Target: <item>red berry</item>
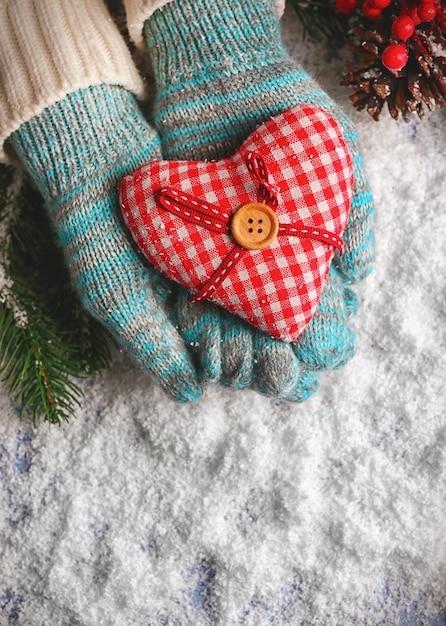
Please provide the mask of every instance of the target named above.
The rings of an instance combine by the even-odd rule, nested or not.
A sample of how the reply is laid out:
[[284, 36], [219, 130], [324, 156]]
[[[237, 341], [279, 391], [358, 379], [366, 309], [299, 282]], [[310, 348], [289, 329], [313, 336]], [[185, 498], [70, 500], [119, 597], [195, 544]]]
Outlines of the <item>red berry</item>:
[[419, 17], [422, 21], [432, 21], [436, 16], [437, 11], [434, 2], [421, 2], [417, 8], [417, 13]]
[[386, 8], [390, 4], [391, 0], [368, 0], [370, 5], [375, 8], [378, 9], [382, 10]]
[[392, 33], [394, 37], [400, 40], [405, 41], [410, 38], [413, 34], [415, 30], [415, 25], [411, 17], [406, 15], [401, 15], [396, 18], [392, 25]]
[[407, 15], [411, 17], [413, 21], [415, 26], [420, 25], [421, 21], [420, 17], [418, 15], [416, 6], [412, 7], [407, 7], [402, 9], [402, 14]]
[[356, 9], [357, 5], [357, 0], [336, 0], [335, 4], [337, 9], [340, 13], [347, 14], [352, 12]]
[[335, 4], [337, 9], [340, 13], [347, 14], [352, 12], [356, 9], [357, 5], [357, 0], [336, 0]]
[[381, 13], [381, 9], [375, 8], [377, 7], [372, 6], [368, 0], [365, 0], [362, 7], [363, 12], [364, 16], [369, 18], [372, 19], [378, 17]]
[[401, 44], [396, 43], [392, 43], [383, 50], [382, 57], [382, 62], [384, 66], [388, 69], [392, 71], [398, 71], [402, 69], [406, 64], [408, 60], [408, 54], [406, 48]]

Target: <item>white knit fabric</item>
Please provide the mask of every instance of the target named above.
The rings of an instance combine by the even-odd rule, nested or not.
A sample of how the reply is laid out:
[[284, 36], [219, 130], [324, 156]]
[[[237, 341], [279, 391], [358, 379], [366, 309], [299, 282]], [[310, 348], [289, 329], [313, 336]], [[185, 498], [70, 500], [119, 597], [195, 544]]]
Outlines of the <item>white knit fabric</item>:
[[[162, 7], [172, 0], [124, 0], [127, 18], [127, 24], [130, 35], [135, 44], [141, 47], [144, 43], [143, 38], [143, 25], [145, 20], [156, 10]], [[285, 10], [285, 0], [275, 0], [275, 4], [280, 18]]]
[[7, 161], [8, 157], [4, 149], [4, 142], [20, 125], [73, 91], [93, 85], [105, 83], [122, 85], [140, 97], [144, 91], [143, 84], [123, 39], [101, 0], [0, 0], [0, 161]]

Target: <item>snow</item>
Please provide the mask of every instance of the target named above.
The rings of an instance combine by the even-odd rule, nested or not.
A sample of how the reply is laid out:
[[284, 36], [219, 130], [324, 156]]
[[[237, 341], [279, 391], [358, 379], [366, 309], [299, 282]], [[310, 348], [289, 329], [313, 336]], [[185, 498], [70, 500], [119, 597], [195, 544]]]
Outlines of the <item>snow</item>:
[[444, 624], [446, 557], [446, 403], [445, 374], [446, 212], [444, 208], [446, 112], [438, 110], [408, 124], [383, 116], [378, 123], [351, 108], [348, 89], [338, 86], [343, 60], [300, 38], [294, 16], [288, 11], [284, 18], [287, 46], [315, 73], [323, 85], [354, 119], [362, 137], [364, 156], [376, 203], [377, 262], [375, 271], [358, 289], [361, 305], [353, 324], [358, 343], [358, 353], [344, 369], [324, 375], [319, 392], [302, 405], [290, 404], [245, 391], [232, 392], [218, 388], [209, 388], [199, 403], [176, 406], [120, 353], [110, 371], [84, 384], [85, 400], [74, 421], [59, 428], [42, 425], [34, 430], [29, 420], [20, 423], [3, 392], [0, 398], [0, 623], [28, 626], [170, 626], [295, 625], [352, 626]]

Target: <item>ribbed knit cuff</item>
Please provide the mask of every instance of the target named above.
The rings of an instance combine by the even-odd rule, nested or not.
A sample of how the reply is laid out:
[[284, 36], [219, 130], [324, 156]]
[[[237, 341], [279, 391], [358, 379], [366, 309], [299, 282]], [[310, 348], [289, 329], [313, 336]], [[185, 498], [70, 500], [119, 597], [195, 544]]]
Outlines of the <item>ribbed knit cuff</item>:
[[124, 41], [101, 0], [65, 0], [58, 2], [51, 0], [0, 0], [0, 117], [0, 161], [7, 161], [7, 156], [4, 150], [4, 142], [19, 126], [68, 94], [86, 87], [105, 83], [121, 85], [139, 96], [143, 95], [144, 87]]
[[49, 205], [93, 183], [99, 188], [108, 189], [111, 184], [116, 185], [125, 176], [141, 165], [161, 156], [160, 143], [157, 133], [148, 125], [133, 95], [121, 87], [103, 84], [68, 94], [64, 99], [46, 108], [43, 113], [22, 124], [9, 138], [9, 142]]
[[151, 18], [145, 22], [145, 32], [147, 45], [151, 54], [158, 91], [161, 91], [173, 84], [204, 79], [210, 73], [227, 77], [235, 72], [248, 71], [284, 55], [279, 24], [272, 0], [258, 0], [248, 3], [243, 3], [238, 0], [175, 0], [153, 14]]
[[[144, 36], [143, 31], [144, 27], [144, 23], [157, 9], [161, 8], [173, 0], [124, 0], [126, 9], [128, 30], [134, 42], [140, 47], [144, 47]], [[282, 16], [285, 8], [285, 0], [275, 0], [275, 4], [279, 18]], [[214, 2], [211, 10], [215, 12], [218, 11], [218, 3]], [[243, 0], [239, 2], [243, 5]]]

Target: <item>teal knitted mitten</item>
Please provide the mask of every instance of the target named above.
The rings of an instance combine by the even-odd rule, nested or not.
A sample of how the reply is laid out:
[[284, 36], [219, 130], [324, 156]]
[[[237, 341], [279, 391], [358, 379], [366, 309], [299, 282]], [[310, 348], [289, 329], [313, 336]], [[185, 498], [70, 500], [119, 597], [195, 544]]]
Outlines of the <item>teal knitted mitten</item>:
[[[354, 159], [355, 188], [349, 223], [344, 234], [345, 250], [342, 258], [335, 258], [315, 315], [297, 342], [292, 345], [283, 344], [225, 314], [220, 317], [220, 344], [208, 352], [207, 366], [213, 362], [215, 375], [221, 370], [221, 382], [230, 386], [250, 385], [286, 396], [292, 377], [300, 373], [302, 364], [316, 370], [330, 369], [345, 364], [354, 353], [354, 337], [346, 322], [355, 309], [351, 288], [345, 291], [345, 284], [361, 280], [371, 271], [374, 253], [373, 236], [373, 204], [358, 146], [358, 136], [350, 121], [309, 75], [286, 54], [281, 41], [279, 23], [271, 0], [256, 0], [241, 3], [237, 0], [173, 0], [157, 11], [145, 23], [146, 40], [152, 59], [157, 87], [154, 108], [154, 122], [160, 134], [164, 159], [212, 160], [230, 156], [257, 126], [270, 117], [300, 103], [308, 103], [325, 109], [340, 123]], [[196, 314], [194, 306], [184, 303], [179, 326], [200, 344], [207, 329], [194, 321]], [[219, 326], [219, 320], [213, 316], [214, 327]]]
[[118, 199], [118, 186], [121, 178], [142, 164], [160, 156], [159, 138], [144, 119], [132, 95], [120, 87], [104, 85], [85, 89], [71, 94], [22, 125], [8, 140], [43, 195], [65, 253], [74, 282], [86, 308], [107, 327], [115, 338], [145, 369], [153, 374], [167, 393], [178, 401], [196, 400], [200, 394], [194, 368], [184, 342], [170, 321], [167, 304], [172, 298], [171, 290], [175, 287], [153, 269], [144, 266], [121, 223]]
[[218, 382], [224, 386], [233, 389], [251, 388], [265, 395], [279, 397], [298, 402], [304, 401], [317, 390], [319, 375], [303, 366], [289, 345], [274, 339], [254, 328], [220, 307], [208, 302], [190, 303], [190, 292], [180, 287], [175, 304], [171, 309], [172, 321], [179, 330], [194, 356], [199, 377], [203, 384], [214, 384]]

